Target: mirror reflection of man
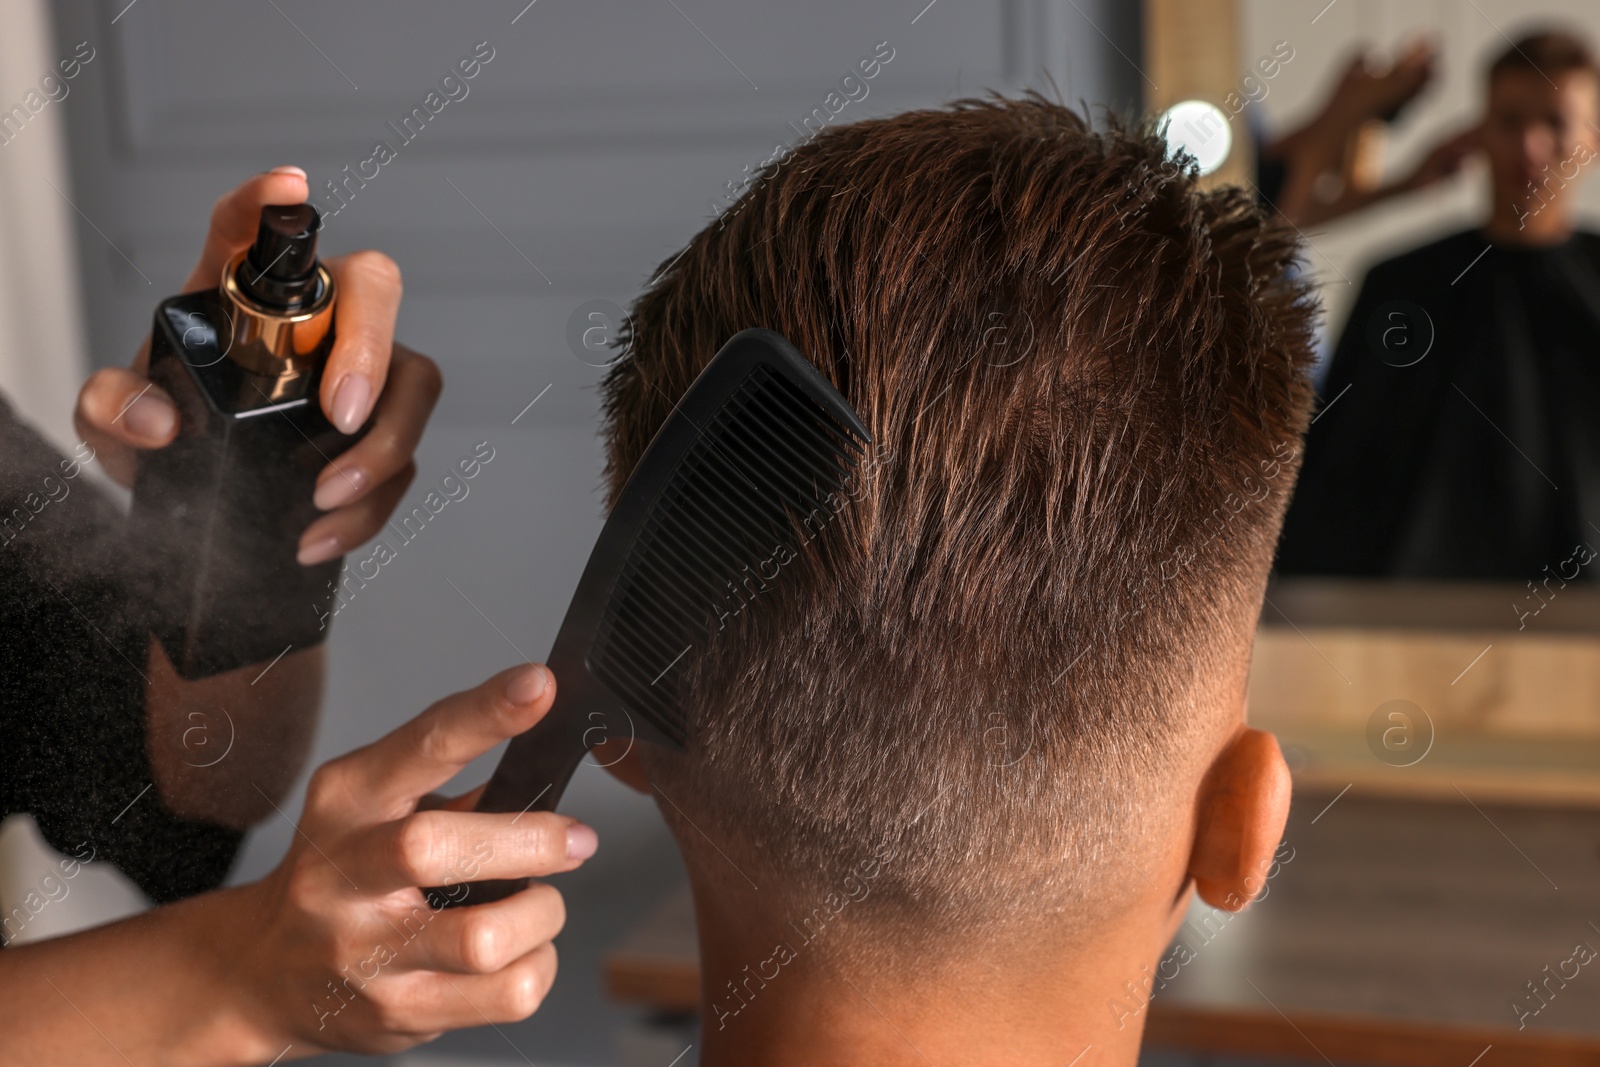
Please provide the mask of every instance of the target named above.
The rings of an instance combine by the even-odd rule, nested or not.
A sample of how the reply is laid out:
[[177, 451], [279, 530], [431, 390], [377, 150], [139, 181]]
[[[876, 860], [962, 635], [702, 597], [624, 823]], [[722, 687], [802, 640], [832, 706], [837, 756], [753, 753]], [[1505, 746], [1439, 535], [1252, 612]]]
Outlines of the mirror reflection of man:
[[1600, 149], [1600, 70], [1589, 47], [1573, 33], [1546, 30], [1515, 41], [1488, 69], [1486, 111], [1477, 137], [1489, 164], [1493, 202], [1486, 222], [1381, 263], [1369, 272], [1338, 344], [1310, 433], [1299, 489], [1288, 514], [1278, 559], [1279, 573], [1432, 579], [1537, 580], [1588, 545], [1600, 545], [1600, 236], [1576, 226], [1577, 193]]

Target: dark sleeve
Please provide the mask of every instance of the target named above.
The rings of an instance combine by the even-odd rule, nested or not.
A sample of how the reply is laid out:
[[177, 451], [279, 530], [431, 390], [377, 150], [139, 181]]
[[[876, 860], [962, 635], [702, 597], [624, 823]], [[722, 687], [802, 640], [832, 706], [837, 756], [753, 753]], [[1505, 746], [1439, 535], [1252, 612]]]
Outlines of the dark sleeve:
[[1425, 376], [1396, 366], [1410, 357], [1403, 350], [1373, 351], [1372, 334], [1394, 328], [1388, 338], [1397, 345], [1404, 337], [1414, 344], [1424, 341], [1422, 324], [1403, 317], [1388, 321], [1393, 302], [1410, 293], [1404, 278], [1410, 272], [1391, 262], [1369, 272], [1338, 340], [1306, 440], [1302, 469], [1286, 518], [1276, 561], [1278, 573], [1350, 576], [1382, 576], [1390, 566], [1394, 546], [1404, 521], [1424, 449], [1417, 436], [1422, 407], [1432, 407], [1418, 391]]
[[0, 400], [0, 634], [0, 819], [15, 812], [31, 813], [51, 846], [68, 855], [112, 862], [158, 904], [213, 888], [223, 881], [242, 843], [242, 831], [179, 817], [166, 808], [154, 783], [147, 746], [144, 695], [148, 624], [136, 599], [127, 593], [122, 514], [82, 473], [94, 455], [86, 444], [64, 458], [25, 425]]
[[1261, 153], [1259, 141], [1256, 159], [1256, 174], [1255, 191], [1257, 195], [1257, 202], [1264, 208], [1275, 209], [1277, 200], [1281, 193], [1288, 175], [1287, 165], [1282, 160], [1265, 158]]

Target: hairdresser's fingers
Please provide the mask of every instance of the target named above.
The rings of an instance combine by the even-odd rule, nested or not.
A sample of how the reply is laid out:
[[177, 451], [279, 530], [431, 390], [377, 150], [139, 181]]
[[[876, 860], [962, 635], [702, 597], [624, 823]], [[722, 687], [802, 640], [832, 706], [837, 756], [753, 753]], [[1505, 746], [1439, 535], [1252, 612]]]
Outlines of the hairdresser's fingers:
[[183, 286], [183, 292], [215, 288], [220, 282], [222, 270], [228, 258], [252, 244], [259, 226], [261, 210], [263, 206], [298, 204], [308, 199], [309, 187], [305, 173], [300, 167], [285, 165], [254, 176], [217, 200], [214, 206], [209, 229], [200, 260]]
[[313, 501], [324, 511], [349, 505], [408, 466], [443, 387], [442, 378], [435, 362], [396, 343], [387, 385], [377, 402], [372, 425], [363, 438], [333, 461], [319, 475]]
[[302, 565], [309, 566], [334, 558], [365, 543], [382, 530], [415, 475], [415, 463], [409, 463], [399, 473], [382, 484], [374, 491], [356, 502], [318, 518], [303, 532], [298, 545], [297, 558]]
[[331, 422], [344, 433], [352, 433], [364, 423], [385, 386], [393, 347], [395, 321], [402, 297], [402, 279], [398, 265], [384, 253], [366, 250], [326, 261], [338, 288], [335, 316], [336, 339], [325, 369], [321, 387], [321, 405]]
[[438, 793], [428, 793], [417, 801], [416, 809], [420, 811], [435, 810], [442, 810], [466, 812], [475, 810], [479, 799], [487, 785], [486, 782], [466, 793], [451, 797]]
[[433, 810], [417, 812], [358, 831], [349, 846], [351, 876], [366, 892], [387, 893], [406, 888], [451, 885], [477, 880], [539, 877], [574, 869], [595, 852], [599, 840], [593, 829], [570, 817], [547, 812], [486, 813]]
[[[418, 798], [444, 784], [473, 759], [507, 739], [530, 729], [551, 708], [557, 683], [548, 667], [527, 663], [499, 673], [473, 689], [444, 698], [386, 736], [326, 765], [313, 776], [311, 792], [335, 806], [354, 804], [360, 809], [347, 814], [364, 822], [387, 821], [411, 813]], [[318, 792], [318, 777], [328, 775]]]
[[460, 812], [474, 811], [487, 783], [484, 783], [466, 793], [451, 797], [436, 793], [430, 793], [419, 799], [417, 806], [417, 810], [444, 810]]
[[554, 983], [558, 966], [557, 950], [552, 943], [546, 942], [498, 972], [490, 975], [433, 975], [425, 985], [430, 994], [419, 1001], [419, 1025], [442, 1029], [456, 1029], [466, 1027], [515, 1022], [528, 1018], [540, 1007]]
[[1410, 189], [1420, 189], [1458, 173], [1466, 160], [1482, 149], [1482, 125], [1478, 124], [1460, 131], [1435, 144], [1409, 177], [1401, 181], [1404, 187]]
[[1482, 150], [1486, 123], [1480, 122], [1463, 129], [1445, 141], [1435, 151], [1460, 159], [1464, 158]]
[[82, 387], [74, 412], [74, 422], [77, 433], [91, 448], [110, 476], [122, 485], [132, 485], [136, 450], [159, 448], [171, 442], [178, 430], [178, 412], [170, 397], [159, 387], [137, 372], [120, 368], [107, 368], [92, 374]]
[[468, 908], [448, 908], [434, 913], [430, 922], [412, 942], [405, 957], [409, 968], [473, 975], [489, 975], [503, 970], [555, 937], [565, 925], [566, 911], [560, 892], [548, 884], [535, 883], [503, 900]]
[[150, 335], [146, 334], [130, 368], [141, 375], [147, 373], [151, 343]]
[[1430, 35], [1418, 35], [1409, 41], [1399, 56], [1394, 60], [1393, 68], [1403, 71], [1423, 71], [1430, 77], [1439, 52], [1439, 41]]

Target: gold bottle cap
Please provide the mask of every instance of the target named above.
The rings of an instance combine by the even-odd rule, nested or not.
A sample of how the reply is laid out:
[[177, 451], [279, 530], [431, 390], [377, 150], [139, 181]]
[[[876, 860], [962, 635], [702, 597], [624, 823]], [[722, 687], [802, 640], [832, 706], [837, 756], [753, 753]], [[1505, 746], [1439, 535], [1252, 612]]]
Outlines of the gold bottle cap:
[[316, 353], [332, 326], [336, 285], [331, 274], [321, 262], [317, 264], [321, 293], [313, 303], [293, 312], [286, 312], [264, 306], [245, 292], [238, 282], [239, 269], [250, 269], [244, 262], [248, 252], [247, 248], [232, 256], [223, 268], [221, 287], [229, 302], [231, 343], [227, 348], [227, 357], [248, 370], [271, 377], [294, 376], [312, 369]]

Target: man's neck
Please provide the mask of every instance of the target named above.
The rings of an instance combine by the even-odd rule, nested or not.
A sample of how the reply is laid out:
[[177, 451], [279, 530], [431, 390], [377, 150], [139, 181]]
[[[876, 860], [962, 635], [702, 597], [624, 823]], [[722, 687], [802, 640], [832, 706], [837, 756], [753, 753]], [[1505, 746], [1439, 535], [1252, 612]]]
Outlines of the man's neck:
[[1502, 195], [1497, 191], [1493, 201], [1494, 207], [1489, 219], [1482, 228], [1485, 235], [1497, 244], [1536, 247], [1559, 244], [1571, 237], [1576, 227], [1572, 207], [1566, 198], [1556, 201]]
[[827, 928], [811, 939], [781, 923], [728, 922], [724, 908], [714, 917], [699, 908], [703, 987], [701, 1062], [705, 1067], [824, 1067], [869, 1063], [891, 1067], [960, 1067], [1003, 1063], [1011, 1067], [1062, 1067], [1092, 1046], [1096, 1065], [1135, 1065], [1148, 1002], [1141, 979], [1165, 946], [1163, 930], [1131, 937], [1100, 937], [1095, 945], [1047, 946], [1034, 939], [1029, 947], [913, 964], [885, 974], [886, 952], [840, 953], [861, 931], [842, 927]]

